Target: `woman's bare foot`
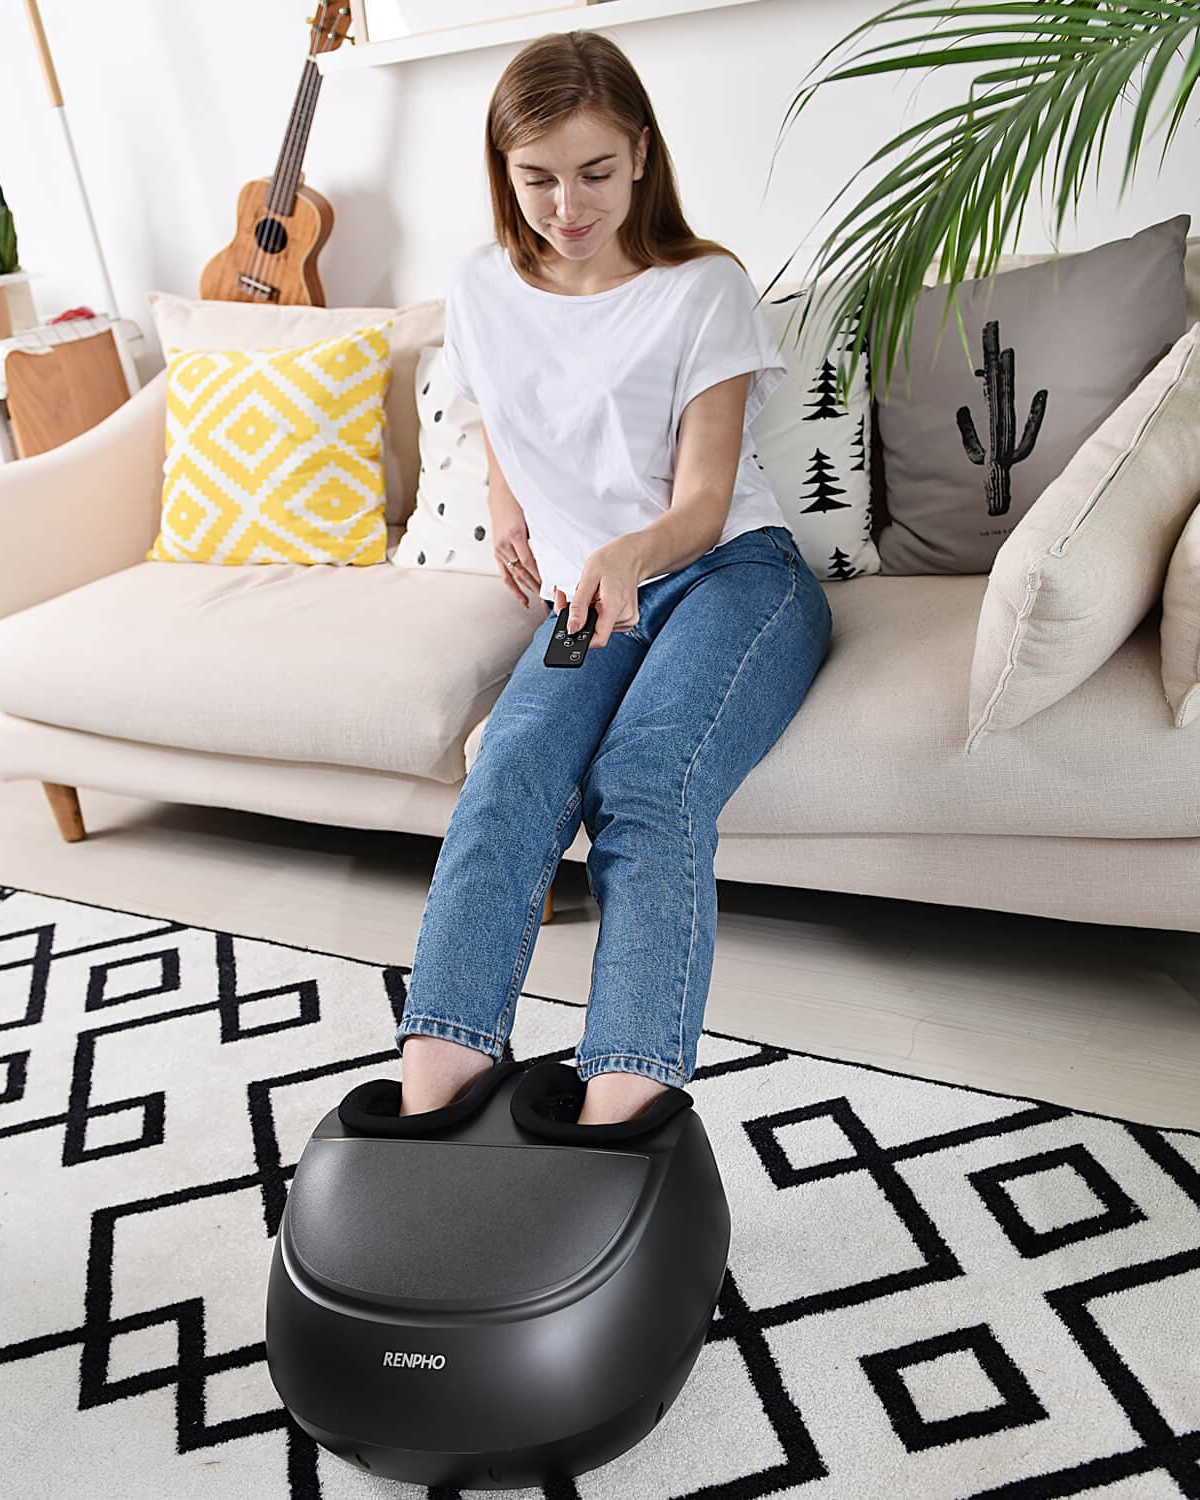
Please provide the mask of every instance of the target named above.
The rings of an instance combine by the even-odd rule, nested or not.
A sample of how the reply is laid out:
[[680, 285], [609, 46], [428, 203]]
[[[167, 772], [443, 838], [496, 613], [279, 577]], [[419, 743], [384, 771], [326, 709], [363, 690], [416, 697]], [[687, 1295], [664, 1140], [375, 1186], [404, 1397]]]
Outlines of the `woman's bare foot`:
[[479, 1050], [450, 1040], [414, 1034], [404, 1041], [400, 1117], [441, 1108], [457, 1101], [469, 1090], [480, 1074], [490, 1069], [496, 1059]]
[[596, 1125], [624, 1122], [644, 1113], [660, 1095], [667, 1091], [666, 1085], [638, 1074], [627, 1072], [612, 1072], [594, 1075], [588, 1082], [583, 1107], [576, 1123], [582, 1125]]

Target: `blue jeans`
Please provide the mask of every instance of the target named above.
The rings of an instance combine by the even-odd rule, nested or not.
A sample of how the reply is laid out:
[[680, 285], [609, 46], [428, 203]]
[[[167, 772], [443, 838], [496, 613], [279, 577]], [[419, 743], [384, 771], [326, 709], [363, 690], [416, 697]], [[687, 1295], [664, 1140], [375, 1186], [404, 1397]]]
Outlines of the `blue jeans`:
[[452, 814], [433, 873], [395, 1043], [415, 1034], [450, 1039], [499, 1058], [510, 1034], [550, 884], [582, 821], [590, 838], [587, 879], [601, 912], [585, 1026], [574, 1060], [582, 1081], [602, 1072], [630, 1072], [682, 1088], [693, 1074], [710, 981], [718, 910], [714, 862], [719, 811], [792, 720], [828, 652], [833, 617], [825, 593], [785, 526], [767, 526], [743, 533], [680, 570], [638, 589], [638, 625], [589, 650], [579, 668], [547, 669], [542, 660], [557, 620], [552, 603], [496, 702]]

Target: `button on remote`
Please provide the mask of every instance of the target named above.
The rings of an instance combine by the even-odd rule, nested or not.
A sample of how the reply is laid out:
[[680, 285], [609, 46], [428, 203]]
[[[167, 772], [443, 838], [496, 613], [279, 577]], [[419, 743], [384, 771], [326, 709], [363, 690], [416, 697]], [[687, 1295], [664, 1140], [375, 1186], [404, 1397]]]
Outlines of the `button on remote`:
[[551, 667], [580, 667], [586, 655], [598, 620], [598, 613], [594, 607], [589, 607], [586, 623], [573, 633], [568, 632], [567, 625], [570, 609], [568, 604], [560, 612], [544, 657], [544, 665]]

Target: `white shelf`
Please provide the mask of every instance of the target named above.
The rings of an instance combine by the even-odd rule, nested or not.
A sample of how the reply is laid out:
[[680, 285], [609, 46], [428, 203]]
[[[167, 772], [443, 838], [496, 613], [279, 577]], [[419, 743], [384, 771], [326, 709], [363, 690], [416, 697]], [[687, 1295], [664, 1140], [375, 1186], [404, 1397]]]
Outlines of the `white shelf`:
[[750, 3], [756, 0], [605, 0], [601, 3], [534, 12], [488, 21], [412, 34], [376, 42], [352, 45], [347, 41], [333, 51], [316, 54], [313, 59], [322, 74], [364, 67], [394, 64], [434, 56], [526, 41], [550, 31], [597, 29], [678, 14], [692, 13]]

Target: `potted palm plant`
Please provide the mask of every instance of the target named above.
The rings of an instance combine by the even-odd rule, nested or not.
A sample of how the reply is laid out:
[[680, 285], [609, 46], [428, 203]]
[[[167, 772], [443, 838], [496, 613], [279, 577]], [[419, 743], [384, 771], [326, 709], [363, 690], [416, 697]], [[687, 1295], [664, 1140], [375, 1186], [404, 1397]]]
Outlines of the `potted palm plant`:
[[17, 251], [17, 239], [13, 215], [0, 188], [0, 338], [10, 337], [13, 333], [36, 324], [36, 315], [28, 283], [28, 273], [20, 269]]
[[887, 389], [902, 337], [907, 367], [911, 350], [912, 314], [928, 267], [937, 259], [946, 297], [942, 329], [953, 307], [965, 353], [971, 353], [954, 290], [964, 279], [988, 276], [998, 262], [1011, 221], [1022, 213], [1035, 174], [1043, 174], [1057, 142], [1052, 171], [1059, 233], [1071, 195], [1077, 209], [1082, 178], [1093, 149], [1102, 149], [1112, 111], [1139, 73], [1141, 90], [1131, 127], [1121, 191], [1133, 173], [1151, 107], [1174, 55], [1185, 61], [1166, 103], [1171, 125], [1162, 151], [1165, 156], [1197, 81], [1200, 40], [1200, 0], [1068, 0], [930, 5], [923, 0], [901, 0], [856, 29], [817, 60], [807, 78], [835, 51], [865, 30], [913, 16], [960, 24], [925, 36], [908, 34], [858, 54], [899, 53], [845, 67], [797, 93], [790, 107], [798, 115], [818, 87], [842, 79], [900, 70], [986, 62], [994, 67], [974, 77], [965, 103], [942, 110], [880, 148], [866, 167], [893, 153], [901, 158], [838, 223], [817, 252], [814, 296], [803, 301], [797, 337], [816, 307], [834, 305], [824, 355], [831, 354], [840, 327], [858, 314], [847, 373], [839, 352], [838, 392], [846, 400], [869, 325], [876, 320], [867, 374], [872, 398], [881, 379]]

